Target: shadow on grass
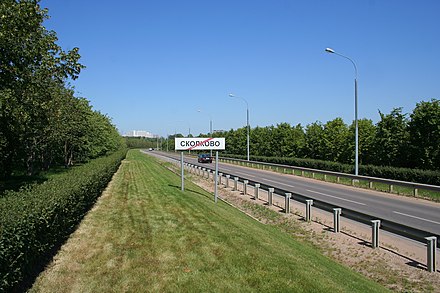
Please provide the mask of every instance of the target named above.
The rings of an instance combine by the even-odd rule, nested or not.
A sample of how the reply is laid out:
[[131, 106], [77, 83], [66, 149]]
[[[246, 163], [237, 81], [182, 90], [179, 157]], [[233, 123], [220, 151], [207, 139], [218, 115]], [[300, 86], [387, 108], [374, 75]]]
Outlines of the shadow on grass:
[[67, 241], [72, 233], [79, 227], [79, 223], [70, 231], [69, 235], [67, 235], [59, 242], [55, 244], [53, 248], [40, 257], [37, 258], [33, 263], [33, 264], [28, 266], [28, 269], [25, 270], [23, 274], [23, 279], [11, 289], [11, 292], [24, 293], [28, 292], [33, 286], [36, 280], [41, 273], [44, 272], [48, 265], [51, 264], [55, 256], [57, 255], [61, 248]]

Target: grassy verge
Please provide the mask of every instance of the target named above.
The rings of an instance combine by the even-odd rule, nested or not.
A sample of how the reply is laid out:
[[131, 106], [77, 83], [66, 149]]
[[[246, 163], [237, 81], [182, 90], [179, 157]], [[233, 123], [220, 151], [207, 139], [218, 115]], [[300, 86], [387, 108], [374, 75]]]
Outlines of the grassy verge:
[[39, 278], [30, 292], [232, 292], [384, 292], [384, 288], [323, 256], [312, 247], [297, 241], [279, 229], [256, 222], [223, 202], [214, 203], [211, 195], [190, 182], [186, 182], [186, 192], [180, 192], [180, 178], [147, 156], [143, 155], [138, 151], [130, 151], [108, 190], [95, 207], [86, 217], [78, 229], [56, 257], [53, 264]]
[[[232, 164], [236, 164], [242, 166], [246, 166], [251, 168], [262, 169], [278, 173], [285, 174], [292, 174], [298, 176], [302, 176], [308, 178], [340, 184], [345, 185], [353, 186], [365, 189], [370, 189], [378, 191], [386, 192], [390, 193], [390, 185], [387, 184], [374, 182], [373, 188], [369, 188], [369, 182], [364, 180], [359, 180], [353, 183], [351, 179], [340, 177], [338, 181], [336, 176], [329, 175], [325, 177], [323, 174], [309, 172], [307, 171], [302, 172], [298, 170], [292, 170], [287, 168], [253, 163], [246, 164], [245, 162], [238, 162], [232, 161]], [[440, 201], [440, 192], [432, 191], [428, 190], [420, 189], [416, 197], [438, 202]], [[404, 187], [396, 185], [391, 193], [406, 196], [414, 197], [414, 191], [412, 188]]]

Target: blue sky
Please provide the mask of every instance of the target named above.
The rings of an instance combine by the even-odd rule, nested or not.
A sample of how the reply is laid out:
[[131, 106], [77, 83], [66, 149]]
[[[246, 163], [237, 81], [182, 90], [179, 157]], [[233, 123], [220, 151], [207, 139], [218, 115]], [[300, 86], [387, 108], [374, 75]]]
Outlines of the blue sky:
[[251, 127], [264, 126], [285, 122], [305, 125], [317, 121], [325, 122], [341, 116], [348, 125], [354, 118], [354, 68], [347, 59], [323, 52], [327, 46], [353, 59], [358, 69], [359, 118], [370, 118], [376, 123], [379, 119], [378, 110], [388, 114], [393, 108], [403, 107], [404, 112], [410, 113], [418, 102], [440, 97], [440, 17], [440, 0], [349, 0], [345, 1], [311, 0], [304, 1], [258, 0], [213, 1], [143, 0], [120, 1], [106, 0], [44, 0], [39, 3], [49, 9], [50, 19], [45, 22], [46, 27], [57, 32], [60, 44], [65, 50], [80, 47], [81, 61], [87, 68], [82, 71], [78, 80], [72, 82], [78, 95], [89, 99], [94, 108], [110, 116], [119, 131], [144, 130], [164, 136], [175, 132], [187, 134], [190, 128], [193, 135], [209, 132], [209, 121], [211, 115], [214, 129], [230, 130], [246, 125], [246, 107], [244, 101], [227, 97], [230, 92], [246, 99], [249, 103]]

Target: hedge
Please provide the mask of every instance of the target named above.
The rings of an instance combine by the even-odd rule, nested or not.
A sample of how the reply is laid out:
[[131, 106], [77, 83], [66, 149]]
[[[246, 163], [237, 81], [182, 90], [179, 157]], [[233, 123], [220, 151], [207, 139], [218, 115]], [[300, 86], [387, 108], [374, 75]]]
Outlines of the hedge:
[[125, 157], [127, 150], [120, 150], [109, 156], [96, 159], [84, 165], [76, 167], [41, 184], [20, 191], [7, 193], [0, 201], [0, 292], [15, 291], [21, 286], [23, 282], [34, 275], [51, 255], [69, 236], [103, 191]]
[[[440, 185], [440, 172], [436, 171], [405, 168], [388, 167], [368, 165], [359, 165], [359, 175], [389, 179], [433, 185]], [[284, 157], [274, 157], [254, 156], [250, 156], [250, 160], [268, 163], [278, 164], [315, 169], [352, 174], [354, 173], [354, 165], [343, 164], [335, 162], [319, 160]], [[240, 159], [246, 159], [246, 157], [242, 155], [223, 154], [222, 157], [226, 157]]]

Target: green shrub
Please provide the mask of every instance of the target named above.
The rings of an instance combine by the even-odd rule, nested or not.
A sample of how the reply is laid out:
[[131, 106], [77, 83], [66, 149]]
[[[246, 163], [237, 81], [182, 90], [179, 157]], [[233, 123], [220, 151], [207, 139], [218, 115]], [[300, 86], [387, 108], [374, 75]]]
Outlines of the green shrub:
[[72, 169], [39, 185], [16, 192], [8, 192], [6, 196], [0, 199], [0, 292], [8, 291], [19, 285], [22, 281], [32, 275], [34, 270], [42, 265], [47, 257], [66, 240], [102, 192], [126, 155], [126, 150], [120, 150], [109, 156], [96, 159], [84, 165]]
[[[390, 167], [367, 165], [359, 165], [359, 175], [389, 179], [435, 185], [440, 185], [440, 172], [436, 171], [432, 171], [415, 169]], [[354, 165], [343, 164], [335, 162], [310, 159], [304, 159], [285, 157], [274, 157], [252, 156], [249, 158], [254, 161], [300, 167], [344, 173], [350, 174], [354, 174]], [[226, 157], [240, 159], [246, 159], [246, 157], [241, 155], [236, 155], [224, 154], [223, 157]]]

